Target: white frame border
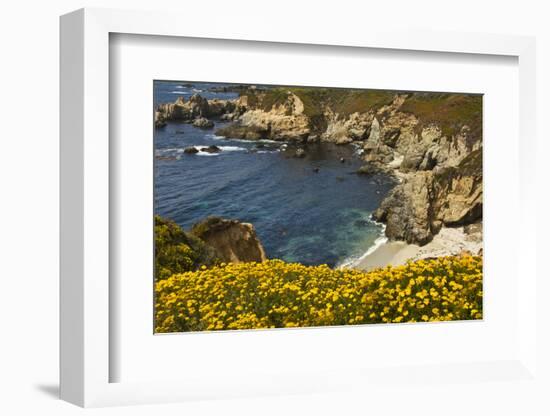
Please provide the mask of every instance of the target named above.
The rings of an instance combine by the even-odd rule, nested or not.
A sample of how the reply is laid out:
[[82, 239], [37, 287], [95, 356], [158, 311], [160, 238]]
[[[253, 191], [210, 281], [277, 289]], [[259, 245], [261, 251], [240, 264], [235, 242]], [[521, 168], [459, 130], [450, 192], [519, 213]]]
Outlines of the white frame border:
[[[350, 27], [331, 35], [322, 27], [308, 27], [307, 31], [287, 26], [284, 31], [268, 22], [245, 36], [235, 33], [234, 21], [206, 28], [198, 19], [184, 20], [184, 16], [172, 13], [91, 9], [82, 9], [61, 17], [61, 74], [60, 225], [60, 287], [61, 293], [60, 316], [60, 394], [62, 399], [84, 407], [181, 401], [219, 397], [209, 393], [208, 384], [195, 381], [162, 383], [109, 383], [109, 33], [115, 33], [344, 46], [455, 53], [517, 56], [519, 64], [519, 132], [521, 143], [519, 154], [521, 170], [520, 184], [521, 208], [519, 215], [520, 241], [536, 241], [536, 218], [532, 208], [536, 206], [536, 189], [533, 179], [536, 174], [536, 86], [535, 38], [530, 37], [464, 33], [449, 33], [398, 29], [388, 26], [387, 31]], [[536, 381], [541, 377], [536, 359], [537, 341], [537, 279], [543, 279], [536, 267], [536, 255], [520, 244], [518, 250], [523, 280], [518, 290], [518, 305], [520, 328], [520, 357], [509, 364]], [[344, 387], [340, 381], [307, 385], [298, 377], [290, 375], [273, 380], [270, 385], [255, 388], [254, 383], [231, 390], [224, 397], [251, 396], [261, 394], [299, 393], [340, 390]]]

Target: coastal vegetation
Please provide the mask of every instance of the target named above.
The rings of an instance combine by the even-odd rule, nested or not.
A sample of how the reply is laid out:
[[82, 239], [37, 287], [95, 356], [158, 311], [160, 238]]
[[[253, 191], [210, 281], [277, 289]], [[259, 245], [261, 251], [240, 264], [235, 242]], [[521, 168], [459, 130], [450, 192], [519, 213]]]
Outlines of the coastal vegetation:
[[174, 222], [163, 218], [159, 216], [155, 216], [154, 235], [155, 233], [155, 280], [161, 280], [167, 278], [174, 274], [196, 270], [202, 266], [210, 266], [218, 263], [217, 255], [214, 249], [192, 234], [186, 232]]
[[[372, 213], [372, 219], [385, 224], [384, 232], [389, 242], [417, 247], [418, 256], [402, 265], [360, 270], [331, 268], [325, 264], [310, 266], [268, 258], [252, 224], [218, 217], [205, 218], [186, 231], [173, 222], [159, 217], [155, 218], [155, 331], [162, 332], [265, 328], [479, 319], [483, 318], [482, 264], [483, 168], [482, 94], [469, 94], [298, 87], [237, 86], [232, 99], [206, 99], [197, 94], [157, 106], [154, 125], [164, 129], [167, 122], [186, 123], [205, 129], [216, 128], [214, 137], [258, 142], [256, 151], [266, 145], [261, 140], [270, 139], [270, 149], [278, 149], [284, 157], [308, 161], [315, 145], [350, 146], [362, 162], [352, 170], [364, 177], [382, 174], [394, 179], [391, 190], [384, 192]], [[195, 157], [200, 150], [196, 146], [187, 148], [184, 157]], [[315, 166], [312, 171], [318, 174], [321, 168]]]
[[440, 94], [432, 93], [416, 93], [411, 95], [403, 104], [400, 110], [414, 115], [422, 121], [418, 126], [419, 132], [424, 127], [434, 124], [438, 125], [441, 129], [443, 134], [450, 137], [460, 133], [461, 128], [465, 125], [469, 126], [472, 136], [479, 140], [481, 136], [482, 122], [482, 95], [455, 94], [445, 93]]
[[[219, 262], [221, 247], [214, 248], [195, 235], [184, 231], [176, 223], [156, 217], [156, 235], [155, 332], [162, 332], [295, 327], [335, 325], [482, 319], [482, 257], [466, 254], [410, 262], [402, 266], [381, 268], [368, 272], [350, 269], [331, 269], [327, 265], [311, 266], [274, 260], [243, 261], [235, 258], [233, 262]], [[201, 235], [224, 234], [220, 224], [227, 230], [227, 220], [212, 218], [192, 228]], [[226, 240], [225, 251], [234, 250], [231, 245], [239, 245], [242, 239]]]
[[350, 269], [333, 270], [325, 265], [309, 266], [275, 260], [260, 263], [254, 262], [221, 264], [211, 268], [203, 267], [197, 271], [173, 275], [156, 283], [155, 288], [156, 299], [155, 314], [156, 332], [173, 332], [236, 329], [279, 328], [335, 325], [439, 321], [481, 319], [483, 315], [482, 258], [477, 256], [464, 255], [453, 257], [445, 257], [408, 263], [402, 266], [381, 268], [367, 273]]

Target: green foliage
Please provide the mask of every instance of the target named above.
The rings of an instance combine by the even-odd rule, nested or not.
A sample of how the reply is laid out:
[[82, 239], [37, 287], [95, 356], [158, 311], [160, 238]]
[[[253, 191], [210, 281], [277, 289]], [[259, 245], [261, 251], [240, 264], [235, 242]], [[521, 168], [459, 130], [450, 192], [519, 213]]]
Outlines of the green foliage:
[[198, 223], [194, 224], [191, 230], [191, 233], [198, 238], [202, 239], [208, 235], [210, 231], [214, 229], [219, 230], [223, 225], [223, 227], [227, 226], [228, 222], [220, 217], [210, 216]]
[[207, 245], [198, 238], [183, 231], [175, 222], [155, 216], [155, 279], [160, 280], [165, 279], [176, 273], [181, 273], [196, 270], [202, 265], [213, 265], [217, 263], [217, 257], [214, 249]]
[[[333, 111], [341, 115], [347, 116], [357, 112], [376, 111], [381, 107], [391, 104], [391, 103], [395, 97], [395, 92], [378, 90], [337, 90], [339, 94], [334, 94], [333, 101]], [[345, 91], [345, 94], [341, 93]]]
[[[392, 103], [398, 91], [311, 87], [278, 87], [265, 90], [247, 90], [240, 93], [248, 96], [248, 103], [251, 108], [259, 108], [269, 112], [273, 106], [285, 104], [290, 91], [301, 99], [304, 105], [304, 112], [310, 119], [312, 130], [317, 131], [323, 131], [326, 126], [324, 114], [326, 108], [330, 108], [333, 112], [344, 118], [356, 112], [362, 113], [371, 111], [375, 112], [381, 108]], [[420, 121], [418, 126], [419, 130], [431, 124], [437, 124], [442, 130], [444, 135], [451, 136], [457, 134], [465, 124], [471, 128], [470, 135], [472, 141], [480, 139], [482, 132], [482, 95], [476, 94], [411, 92], [399, 110], [415, 115]]]
[[240, 94], [248, 96], [248, 105], [252, 108], [257, 108], [268, 111], [277, 105], [284, 105], [287, 101], [289, 92], [293, 93], [300, 98], [304, 105], [304, 114], [309, 117], [312, 129], [316, 131], [322, 131], [327, 127], [324, 113], [327, 106], [342, 117], [346, 117], [356, 112], [377, 111], [380, 107], [391, 104], [395, 96], [395, 91], [349, 89], [337, 88], [305, 87], [278, 87], [267, 90], [259, 91], [248, 90]]
[[420, 129], [430, 124], [436, 124], [441, 128], [444, 135], [451, 136], [459, 133], [461, 129], [464, 125], [468, 125], [471, 129], [471, 135], [473, 140], [481, 139], [482, 130], [482, 95], [476, 94], [434, 93], [412, 93], [406, 100], [399, 110], [410, 113], [416, 116], [421, 122], [418, 127]]

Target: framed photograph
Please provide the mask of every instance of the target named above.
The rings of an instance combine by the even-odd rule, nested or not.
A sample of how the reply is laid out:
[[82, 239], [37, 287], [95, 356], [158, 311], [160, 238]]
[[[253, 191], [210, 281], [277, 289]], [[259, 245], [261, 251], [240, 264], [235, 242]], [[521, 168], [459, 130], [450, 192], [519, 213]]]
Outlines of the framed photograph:
[[268, 25], [243, 37], [223, 25], [207, 31], [196, 22], [180, 26], [180, 17], [172, 14], [83, 9], [61, 17], [61, 397], [82, 407], [341, 391], [368, 392], [375, 410], [396, 391], [410, 404], [395, 404], [410, 413], [424, 400], [413, 393], [418, 386], [438, 386], [434, 409], [457, 393], [483, 392], [486, 409], [506, 390], [536, 395], [544, 386], [536, 360], [537, 332], [534, 201], [532, 187], [535, 134], [535, 46], [532, 38], [500, 35], [405, 32], [378, 28], [327, 35], [320, 27], [305, 34], [294, 30], [282, 32]]

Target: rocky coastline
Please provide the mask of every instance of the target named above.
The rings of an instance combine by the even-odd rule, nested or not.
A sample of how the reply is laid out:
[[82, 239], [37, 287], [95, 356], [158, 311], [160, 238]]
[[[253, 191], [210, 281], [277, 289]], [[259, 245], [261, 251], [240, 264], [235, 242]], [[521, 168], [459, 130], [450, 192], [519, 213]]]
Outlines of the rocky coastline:
[[[162, 128], [169, 121], [192, 123], [199, 128], [214, 128], [218, 120], [231, 121], [229, 126], [215, 130], [216, 134], [224, 137], [252, 140], [266, 139], [288, 143], [297, 151], [297, 157], [305, 157], [308, 143], [331, 142], [340, 145], [353, 145], [359, 149], [364, 164], [357, 174], [387, 173], [394, 176], [397, 183], [373, 214], [373, 219], [386, 224], [385, 233], [390, 242], [401, 242], [418, 247], [428, 247], [436, 238], [440, 240], [449, 234], [446, 230], [477, 226], [481, 229], [483, 200], [482, 177], [482, 132], [481, 123], [482, 99], [480, 95], [331, 89], [327, 88], [279, 88], [267, 89], [239, 88], [239, 97], [233, 100], [206, 99], [197, 94], [186, 100], [180, 97], [174, 103], [162, 104], [155, 111], [155, 127]], [[458, 244], [447, 250], [455, 251], [465, 247]], [[459, 234], [451, 233], [455, 239]]]

